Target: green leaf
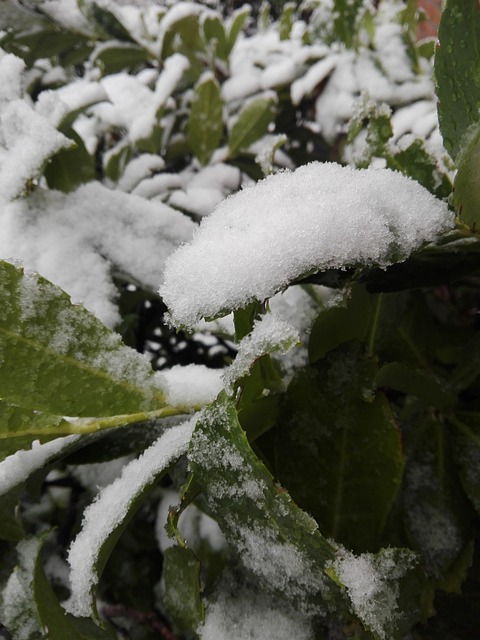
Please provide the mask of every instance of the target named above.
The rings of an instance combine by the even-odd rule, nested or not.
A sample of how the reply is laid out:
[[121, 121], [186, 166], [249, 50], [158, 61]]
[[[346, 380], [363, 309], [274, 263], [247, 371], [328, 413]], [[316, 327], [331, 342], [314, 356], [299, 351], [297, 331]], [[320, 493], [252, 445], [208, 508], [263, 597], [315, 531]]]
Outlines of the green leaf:
[[113, 41], [108, 43], [102, 43], [100, 47], [92, 53], [90, 61], [101, 70], [103, 75], [107, 75], [116, 73], [127, 70], [133, 70], [140, 66], [148, 63], [152, 56], [146, 49], [136, 44], [124, 42]]
[[0, 324], [0, 396], [9, 403], [55, 415], [82, 416], [104, 416], [133, 413], [157, 409], [164, 405], [164, 395], [153, 381], [153, 372], [141, 356], [124, 345], [119, 337], [108, 329], [81, 306], [72, 304], [68, 295], [41, 276], [25, 273], [22, 269], [0, 260], [0, 298], [2, 305]]
[[286, 492], [275, 484], [271, 475], [253, 452], [239, 423], [233, 401], [222, 395], [205, 410], [197, 423], [188, 452], [190, 467], [206, 499], [209, 512], [219, 524], [228, 542], [238, 555], [240, 561], [269, 592], [285, 594], [294, 603], [307, 602], [335, 607], [343, 602], [335, 585], [324, 574], [325, 563], [333, 558], [334, 548], [318, 531], [316, 523], [296, 506]]
[[480, 104], [480, 56], [478, 44], [480, 40], [480, 12], [477, 1], [447, 0], [444, 7], [438, 31], [439, 45], [436, 50], [435, 63], [436, 90], [438, 98], [438, 110], [439, 122], [445, 148], [455, 160], [471, 137], [470, 128], [478, 124]]
[[228, 141], [229, 154], [232, 156], [236, 155], [239, 151], [251, 145], [263, 135], [268, 129], [269, 124], [273, 121], [275, 114], [276, 97], [272, 94], [262, 96], [249, 101], [241, 110], [230, 131]]
[[334, 0], [333, 6], [334, 24], [335, 33], [339, 41], [344, 43], [350, 49], [353, 45], [355, 36], [357, 35], [356, 23], [359, 12], [364, 6], [363, 0], [355, 0], [351, 1], [347, 0]]
[[462, 411], [448, 417], [454, 427], [453, 438], [455, 460], [459, 471], [459, 475], [464, 489], [476, 511], [480, 514], [480, 413], [471, 411]]
[[0, 539], [10, 541], [17, 542], [25, 536], [25, 532], [18, 516], [18, 507], [23, 487], [20, 485], [0, 496]]
[[44, 175], [50, 188], [65, 192], [69, 192], [81, 185], [94, 179], [95, 177], [95, 160], [93, 156], [89, 154], [80, 136], [71, 128], [65, 134], [75, 142], [75, 146], [60, 150], [48, 162], [44, 170]]
[[206, 14], [202, 21], [204, 34], [207, 42], [216, 41], [216, 53], [224, 60], [228, 59], [229, 47], [228, 49], [227, 35], [223, 24], [218, 15], [212, 14]]
[[456, 560], [470, 537], [471, 533], [472, 512], [459, 481], [452, 454], [452, 445], [447, 425], [440, 419], [427, 414], [416, 416], [409, 425], [404, 441], [408, 456], [404, 477], [402, 497], [406, 529], [412, 544], [421, 554], [424, 565], [429, 575], [438, 578], [443, 577]]
[[128, 141], [122, 141], [104, 155], [104, 166], [105, 176], [111, 180], [118, 181], [122, 175], [125, 167], [133, 155], [133, 150]]
[[463, 140], [464, 146], [458, 154], [457, 159], [458, 173], [455, 175], [453, 201], [461, 220], [466, 224], [474, 231], [480, 230], [480, 188], [478, 178], [480, 171], [480, 126], [475, 126], [469, 130], [469, 140]]
[[430, 155], [425, 148], [423, 141], [419, 139], [415, 139], [408, 147], [397, 152], [393, 155], [387, 154], [387, 166], [392, 169], [401, 171], [405, 175], [412, 178], [418, 182], [439, 198], [447, 198], [450, 194], [452, 190], [452, 185], [448, 176], [438, 170], [438, 160]]
[[40, 556], [41, 542], [40, 543], [35, 562], [33, 581], [33, 595], [41, 625], [48, 636], [48, 640], [94, 640], [112, 640], [116, 637], [112, 630], [100, 629], [92, 620], [84, 618], [76, 618], [63, 609], [53, 591], [46, 577]]
[[79, 0], [79, 6], [85, 14], [88, 20], [94, 23], [101, 35], [114, 38], [121, 41], [131, 42], [135, 42], [130, 33], [114, 14], [113, 12], [101, 6], [96, 2], [86, 2], [86, 0]]
[[207, 164], [213, 152], [219, 144], [223, 133], [223, 116], [222, 112], [223, 104], [218, 83], [211, 74], [205, 74], [196, 85], [192, 100], [187, 126], [187, 141], [191, 149], [201, 164]]
[[353, 340], [363, 341], [366, 337], [370, 321], [370, 317], [372, 310], [371, 296], [367, 293], [365, 287], [361, 285], [353, 288], [346, 306], [332, 306], [323, 310], [313, 324], [308, 345], [310, 362], [315, 362], [343, 343]]
[[279, 20], [279, 32], [280, 40], [288, 40], [290, 36], [292, 28], [293, 23], [293, 19], [294, 13], [296, 9], [296, 4], [292, 2], [286, 2]]
[[428, 405], [440, 409], [444, 409], [456, 403], [456, 397], [447, 387], [445, 381], [441, 381], [431, 372], [413, 369], [405, 365], [394, 362], [385, 365], [380, 369], [375, 377], [374, 384], [375, 388], [389, 388], [424, 400]]
[[164, 33], [160, 57], [163, 61], [177, 51], [189, 57], [191, 61], [195, 58], [195, 54], [204, 51], [205, 46], [200, 34], [199, 15], [193, 12], [182, 16], [181, 13], [179, 18], [174, 21], [170, 20], [167, 28]]
[[175, 546], [165, 549], [163, 561], [163, 577], [165, 585], [163, 600], [169, 616], [178, 630], [183, 633], [187, 633], [198, 628], [204, 622], [204, 610], [200, 595], [200, 563], [191, 550], [185, 547]]
[[228, 53], [230, 53], [238, 37], [244, 26], [247, 19], [250, 14], [251, 10], [251, 6], [247, 4], [233, 12], [233, 13], [228, 24], [228, 33], [227, 37], [228, 43]]
[[365, 355], [356, 343], [348, 343], [332, 352], [314, 368], [304, 368], [292, 381], [281, 405], [275, 437], [276, 471], [282, 484], [287, 488], [296, 502], [316, 519], [322, 532], [356, 552], [372, 551], [378, 548], [385, 523], [400, 484], [403, 468], [403, 460], [399, 432], [384, 394], [372, 392], [372, 383], [376, 370], [373, 360]]

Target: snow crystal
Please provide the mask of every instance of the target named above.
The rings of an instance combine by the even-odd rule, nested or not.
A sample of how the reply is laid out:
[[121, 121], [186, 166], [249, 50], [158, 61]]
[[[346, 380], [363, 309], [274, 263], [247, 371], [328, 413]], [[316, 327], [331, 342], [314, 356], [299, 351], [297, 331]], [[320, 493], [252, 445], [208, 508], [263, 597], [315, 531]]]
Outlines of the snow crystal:
[[153, 289], [161, 278], [165, 257], [182, 242], [189, 240], [196, 225], [180, 213], [160, 203], [151, 203], [133, 195], [107, 189], [99, 183], [89, 183], [68, 194], [52, 191], [36, 191], [28, 200], [12, 203], [0, 210], [0, 257], [21, 260], [27, 267], [37, 271], [69, 293], [75, 301], [80, 302], [107, 325], [113, 326], [120, 320], [115, 303], [117, 292], [112, 280], [111, 265]]
[[397, 602], [399, 595], [399, 589], [398, 580], [406, 574], [415, 565], [415, 555], [412, 551], [404, 549], [384, 549], [377, 555], [367, 553], [356, 556], [348, 551], [339, 549], [336, 558], [331, 564], [335, 573], [346, 588], [352, 604], [354, 611], [366, 625], [370, 629], [382, 640], [388, 640], [391, 636], [389, 632], [399, 614]]
[[202, 317], [214, 317], [226, 309], [240, 308], [254, 299], [264, 300], [311, 270], [339, 268], [358, 263], [387, 265], [407, 257], [410, 253], [452, 226], [453, 221], [447, 206], [414, 181], [390, 170], [357, 170], [332, 163], [315, 162], [291, 172], [287, 171], [269, 177], [227, 199], [218, 206], [211, 216], [204, 218], [191, 243], [180, 247], [166, 262], [165, 279], [160, 291], [170, 310], [172, 321], [177, 325], [193, 325]]
[[96, 567], [99, 553], [105, 541], [126, 517], [132, 501], [154, 480], [156, 476], [186, 452], [192, 432], [196, 422], [196, 417], [168, 430], [136, 459], [124, 467], [122, 475], [100, 492], [94, 502], [87, 507], [84, 514], [82, 529], [70, 547], [68, 559], [71, 569], [70, 577], [72, 590], [70, 599], [66, 604], [67, 609], [76, 616], [89, 616], [91, 612], [91, 592], [97, 581]]
[[261, 592], [252, 585], [243, 585], [226, 575], [218, 584], [211, 600], [207, 605], [204, 625], [197, 630], [201, 640], [274, 640], [313, 640], [314, 636], [308, 618], [299, 612], [292, 609], [288, 604]]
[[0, 495], [3, 495], [19, 484], [23, 482], [35, 471], [43, 467], [65, 449], [81, 437], [77, 435], [71, 435], [66, 437], [58, 438], [42, 445], [37, 442], [32, 442], [31, 449], [25, 450], [19, 450], [15, 453], [5, 458], [0, 464]]
[[255, 360], [264, 355], [276, 351], [286, 352], [299, 341], [299, 334], [291, 325], [271, 313], [262, 317], [262, 319], [255, 322], [254, 327], [251, 333], [244, 337], [240, 343], [238, 352], [234, 361], [223, 373], [223, 379], [226, 389], [231, 392], [234, 383], [247, 373]]
[[207, 404], [213, 401], [218, 394], [222, 387], [221, 378], [222, 370], [209, 368], [203, 365], [190, 364], [185, 366], [179, 365], [175, 366], [168, 370], [165, 370], [156, 374], [166, 395], [166, 403], [172, 406], [197, 407]]

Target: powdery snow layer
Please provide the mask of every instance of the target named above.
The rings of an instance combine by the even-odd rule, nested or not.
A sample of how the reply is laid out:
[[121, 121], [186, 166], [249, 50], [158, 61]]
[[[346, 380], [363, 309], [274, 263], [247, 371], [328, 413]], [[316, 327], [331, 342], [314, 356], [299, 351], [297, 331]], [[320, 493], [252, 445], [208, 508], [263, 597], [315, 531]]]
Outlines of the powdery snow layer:
[[95, 500], [85, 511], [81, 531], [70, 547], [68, 559], [71, 569], [71, 596], [67, 604], [68, 610], [75, 615], [88, 617], [91, 613], [92, 601], [91, 592], [97, 580], [96, 567], [100, 550], [105, 541], [122, 522], [127, 515], [131, 503], [142, 491], [147, 486], [154, 481], [155, 477], [186, 452], [196, 419], [192, 419], [167, 431], [137, 458], [124, 467], [122, 475], [100, 492]]
[[150, 203], [139, 197], [108, 189], [94, 181], [68, 194], [52, 191], [39, 191], [26, 200], [21, 200], [8, 204], [0, 210], [0, 258], [19, 260], [69, 293], [74, 302], [80, 302], [108, 326], [113, 326], [120, 320], [115, 300], [118, 294], [112, 279], [112, 267], [134, 278], [145, 286], [154, 288], [162, 277], [165, 258], [181, 243], [191, 238], [195, 225], [185, 216], [161, 203]]
[[32, 443], [31, 449], [27, 450], [20, 450], [4, 459], [0, 464], [0, 495], [4, 495], [13, 488], [25, 480], [35, 471], [40, 469], [64, 450], [81, 437], [77, 435], [65, 436], [44, 444], [39, 444], [38, 441]]
[[157, 373], [156, 376], [162, 389], [166, 392], [166, 403], [171, 406], [200, 407], [213, 401], [216, 397], [222, 388], [222, 370], [209, 368], [203, 365], [190, 364], [185, 366], [177, 365], [167, 370]]
[[265, 594], [257, 592], [252, 585], [239, 585], [232, 579], [224, 578], [218, 586], [214, 595], [214, 600], [207, 605], [204, 625], [198, 629], [201, 640], [265, 640], [313, 640], [314, 635], [308, 618], [301, 613], [290, 608], [287, 604]]
[[389, 169], [366, 169], [358, 170], [333, 163], [314, 162], [292, 172], [286, 171], [269, 177], [224, 200], [209, 217], [205, 218], [190, 244], [181, 247], [167, 260], [164, 283], [159, 290], [170, 310], [172, 320], [176, 325], [192, 326], [203, 317], [213, 317], [228, 309], [240, 308], [254, 299], [264, 300], [307, 272], [358, 264], [378, 264], [385, 266], [406, 258], [410, 253], [452, 226], [453, 219], [445, 203], [437, 199], [415, 181]]

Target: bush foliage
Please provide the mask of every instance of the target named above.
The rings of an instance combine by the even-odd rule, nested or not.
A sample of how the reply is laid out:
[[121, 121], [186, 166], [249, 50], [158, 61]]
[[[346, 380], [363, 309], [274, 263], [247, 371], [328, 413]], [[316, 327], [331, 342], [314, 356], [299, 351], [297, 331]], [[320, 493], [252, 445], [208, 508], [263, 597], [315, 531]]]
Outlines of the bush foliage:
[[[480, 483], [480, 385], [478, 193], [480, 62], [477, 45], [480, 27], [477, 3], [446, 0], [437, 44], [415, 38], [419, 15], [414, 2], [321, 0], [269, 5], [212, 8], [211, 3], [39, 2], [33, 15], [5, 11], [0, 38], [0, 303], [0, 518], [2, 634], [15, 640], [106, 638], [365, 639], [477, 638]], [[224, 198], [248, 186], [247, 194], [312, 161], [349, 165], [357, 177], [392, 169], [405, 176], [409, 221], [424, 213], [410, 180], [449, 206], [449, 230], [387, 246], [386, 260], [361, 251], [372, 221], [342, 212], [342, 182], [325, 186], [333, 238], [341, 247], [348, 226], [358, 240], [358, 259], [325, 258], [297, 268], [296, 276], [274, 282], [269, 300], [257, 295], [252, 283], [234, 277], [216, 312], [208, 312], [207, 254], [187, 269], [196, 273], [197, 289], [188, 288], [188, 273], [176, 284], [198, 322], [184, 323], [170, 299], [169, 271], [193, 235], [195, 243], [221, 225], [220, 214], [197, 226]], [[273, 229], [244, 254], [256, 271], [260, 253], [268, 261], [277, 242]], [[230, 277], [234, 254], [220, 251], [213, 269]], [[301, 264], [302, 246], [293, 237], [293, 265]], [[252, 196], [248, 221], [265, 213]], [[227, 217], [239, 196], [232, 196], [222, 210]], [[358, 209], [371, 195], [358, 189]], [[304, 201], [309, 194], [301, 189], [291, 197]], [[396, 221], [384, 232], [396, 239]]]

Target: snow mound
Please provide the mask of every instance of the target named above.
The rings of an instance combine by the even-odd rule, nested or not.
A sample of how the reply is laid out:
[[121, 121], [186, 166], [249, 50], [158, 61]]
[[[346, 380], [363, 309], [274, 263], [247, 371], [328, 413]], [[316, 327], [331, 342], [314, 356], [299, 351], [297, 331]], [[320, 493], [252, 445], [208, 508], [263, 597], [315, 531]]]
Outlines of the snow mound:
[[227, 310], [240, 308], [254, 299], [264, 300], [308, 272], [357, 264], [386, 266], [404, 259], [424, 243], [435, 239], [439, 234], [452, 226], [453, 218], [444, 202], [437, 199], [415, 181], [388, 169], [355, 169], [332, 163], [313, 162], [292, 172], [286, 171], [271, 176], [227, 198], [202, 222], [191, 243], [180, 247], [167, 261], [160, 292], [169, 308], [173, 323], [178, 326], [192, 326], [203, 317], [212, 318]]

